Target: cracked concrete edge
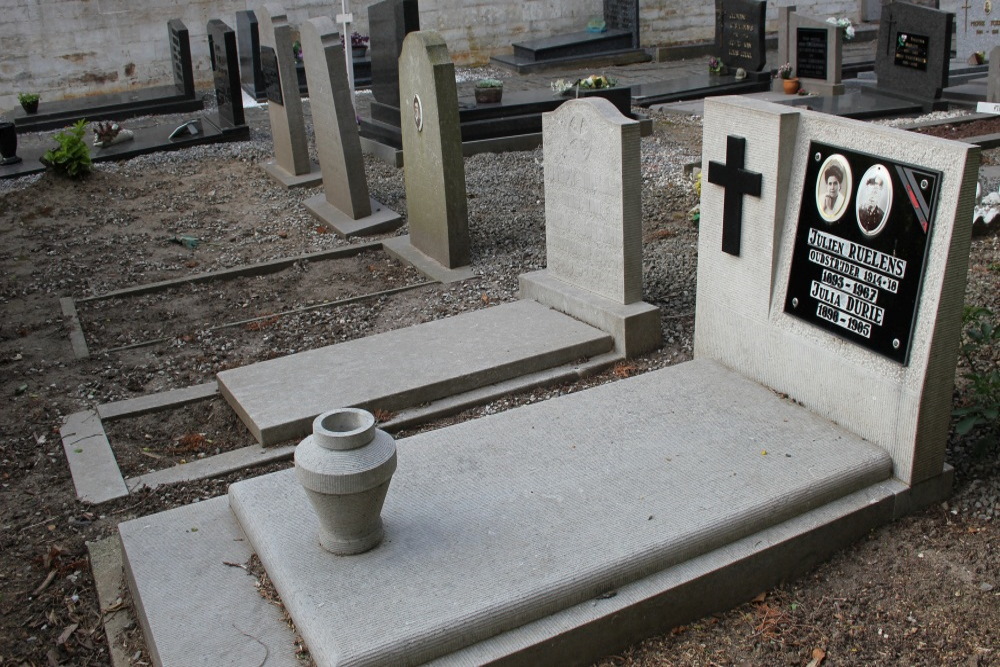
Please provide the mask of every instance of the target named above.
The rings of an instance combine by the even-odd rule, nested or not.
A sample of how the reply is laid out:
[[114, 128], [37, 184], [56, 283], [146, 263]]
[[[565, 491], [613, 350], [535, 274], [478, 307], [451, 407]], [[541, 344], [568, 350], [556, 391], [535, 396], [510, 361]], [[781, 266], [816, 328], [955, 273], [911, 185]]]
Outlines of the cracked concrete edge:
[[66, 319], [70, 330], [70, 340], [74, 354], [77, 359], [89, 358], [89, 351], [78, 315], [75, 302], [72, 297], [61, 297], [60, 304], [63, 315]]
[[67, 416], [60, 431], [63, 448], [78, 497], [82, 501], [97, 504], [128, 495], [128, 491], [100, 419], [95, 410], [87, 410]]
[[118, 534], [98, 541], [86, 542], [100, 610], [102, 624], [104, 628], [112, 667], [130, 667], [130, 659], [123, 645], [118, 640], [122, 633], [134, 624], [129, 606], [123, 603], [125, 590], [125, 584], [120, 539]]

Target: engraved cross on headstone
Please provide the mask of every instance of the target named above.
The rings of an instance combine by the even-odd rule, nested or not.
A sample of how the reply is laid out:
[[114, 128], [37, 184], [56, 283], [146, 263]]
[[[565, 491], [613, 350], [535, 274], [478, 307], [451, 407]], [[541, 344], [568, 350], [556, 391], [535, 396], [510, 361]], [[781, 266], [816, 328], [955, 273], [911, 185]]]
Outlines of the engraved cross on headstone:
[[746, 138], [729, 135], [727, 139], [726, 164], [713, 161], [709, 161], [708, 182], [725, 188], [723, 214], [722, 251], [735, 256], [740, 256], [743, 206], [743, 195], [749, 195], [759, 197], [761, 193], [762, 174], [748, 171], [744, 168], [745, 160]]
[[964, 22], [964, 32], [967, 33], [968, 31], [968, 11], [971, 7], [970, 0], [965, 0], [964, 4], [963, 4], [958, 7], [965, 10], [964, 15], [965, 13]]

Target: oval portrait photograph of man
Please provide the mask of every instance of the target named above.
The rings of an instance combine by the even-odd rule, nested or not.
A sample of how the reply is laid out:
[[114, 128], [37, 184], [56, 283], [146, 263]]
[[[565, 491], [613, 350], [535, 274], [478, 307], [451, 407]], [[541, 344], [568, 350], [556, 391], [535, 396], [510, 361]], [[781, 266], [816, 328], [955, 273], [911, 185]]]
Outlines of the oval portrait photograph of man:
[[887, 169], [884, 165], [876, 164], [869, 168], [865, 173], [859, 183], [856, 210], [859, 227], [866, 236], [876, 236], [882, 231], [888, 219], [893, 199], [893, 186]]
[[849, 164], [844, 156], [840, 154], [833, 154], [826, 159], [821, 166], [816, 184], [816, 203], [818, 211], [823, 219], [829, 222], [833, 222], [840, 219], [847, 207], [852, 191], [852, 176]]

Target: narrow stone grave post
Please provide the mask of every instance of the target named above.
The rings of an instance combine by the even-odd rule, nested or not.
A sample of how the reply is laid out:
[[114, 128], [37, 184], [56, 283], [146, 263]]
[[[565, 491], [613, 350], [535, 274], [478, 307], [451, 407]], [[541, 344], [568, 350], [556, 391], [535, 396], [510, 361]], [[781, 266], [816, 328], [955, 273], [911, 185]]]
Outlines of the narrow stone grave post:
[[375, 200], [370, 199], [353, 102], [347, 79], [344, 51], [336, 26], [328, 16], [308, 20], [302, 24], [300, 33], [310, 94], [311, 107], [318, 153], [323, 176], [324, 192], [305, 200], [305, 207], [316, 217], [344, 236], [388, 231], [402, 225], [401, 217]]
[[318, 184], [322, 178], [318, 166], [310, 162], [301, 97], [299, 92], [292, 48], [292, 29], [288, 22], [285, 10], [278, 4], [269, 3], [257, 11], [261, 49], [261, 64], [267, 90], [268, 110], [275, 150], [275, 160], [266, 164], [265, 169], [269, 175], [287, 188], [312, 186]]
[[449, 271], [468, 265], [470, 260], [465, 174], [454, 69], [444, 40], [433, 31], [416, 31], [406, 37], [400, 59], [400, 95], [409, 234], [385, 244], [385, 248], [438, 280], [456, 280], [472, 276], [469, 272], [453, 273]]
[[521, 297], [533, 299], [613, 334], [619, 351], [630, 357], [657, 348], [661, 342], [660, 309], [642, 301], [641, 226], [642, 218], [639, 123], [622, 115], [608, 100], [594, 97], [569, 101], [543, 116], [543, 138], [547, 269], [520, 276]]

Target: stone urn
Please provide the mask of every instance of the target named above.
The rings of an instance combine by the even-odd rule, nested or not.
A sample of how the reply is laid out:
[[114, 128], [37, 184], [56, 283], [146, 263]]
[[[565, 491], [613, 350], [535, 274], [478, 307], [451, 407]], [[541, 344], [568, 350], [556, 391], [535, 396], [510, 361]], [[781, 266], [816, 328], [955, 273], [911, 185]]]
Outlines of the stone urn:
[[375, 547], [383, 540], [384, 532], [380, 514], [392, 475], [397, 465], [395, 441], [389, 434], [375, 427], [376, 420], [370, 412], [356, 408], [342, 408], [319, 415], [313, 422], [313, 434], [305, 439], [296, 447], [294, 458], [296, 474], [316, 512], [320, 524], [319, 543], [330, 552], [344, 556], [362, 553]]
[[0, 165], [9, 165], [21, 162], [21, 158], [16, 155], [18, 142], [15, 124], [12, 122], [4, 121], [0, 123]]

